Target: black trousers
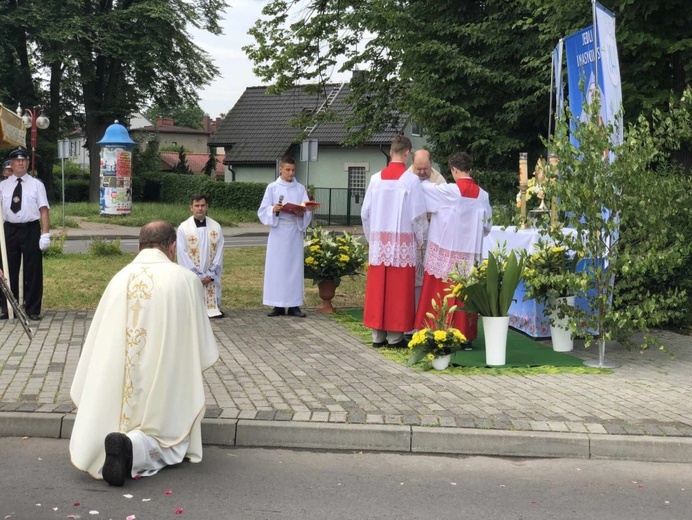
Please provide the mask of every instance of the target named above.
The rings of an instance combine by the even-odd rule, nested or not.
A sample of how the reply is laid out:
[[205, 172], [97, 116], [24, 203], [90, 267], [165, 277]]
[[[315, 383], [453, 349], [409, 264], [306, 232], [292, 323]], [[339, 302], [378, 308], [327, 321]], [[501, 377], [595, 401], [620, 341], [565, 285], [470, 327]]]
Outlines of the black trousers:
[[[43, 289], [42, 252], [39, 247], [39, 243], [41, 227], [40, 220], [24, 224], [13, 224], [5, 221], [4, 227], [9, 271], [8, 276], [12, 293], [18, 300], [19, 290], [19, 273], [23, 257], [24, 263], [23, 271], [25, 311], [27, 315], [40, 315]], [[0, 290], [0, 306], [3, 313], [7, 313], [7, 302]]]

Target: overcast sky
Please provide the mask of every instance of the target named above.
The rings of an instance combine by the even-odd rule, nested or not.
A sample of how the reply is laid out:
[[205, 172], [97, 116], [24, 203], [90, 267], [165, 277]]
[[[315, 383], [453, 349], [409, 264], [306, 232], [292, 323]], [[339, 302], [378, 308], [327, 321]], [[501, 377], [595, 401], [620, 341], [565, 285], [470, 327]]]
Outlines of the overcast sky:
[[[243, 46], [254, 43], [254, 39], [246, 33], [261, 16], [261, 11], [268, 0], [229, 0], [230, 6], [227, 10], [221, 23], [225, 33], [219, 37], [200, 31], [191, 31], [195, 43], [210, 54], [220, 72], [220, 76], [207, 87], [199, 91], [201, 108], [213, 118], [231, 109], [243, 92], [247, 87], [263, 85], [262, 81], [253, 74], [251, 62], [242, 50]], [[336, 80], [343, 76], [333, 76]]]
[[225, 14], [222, 23], [224, 34], [220, 36], [214, 36], [209, 33], [195, 30], [191, 31], [194, 41], [211, 56], [220, 72], [220, 76], [215, 79], [209, 86], [199, 91], [201, 108], [213, 118], [230, 109], [247, 87], [263, 84], [252, 72], [252, 64], [241, 49], [255, 40], [246, 33], [260, 16], [262, 8], [266, 4], [266, 0], [232, 0]]

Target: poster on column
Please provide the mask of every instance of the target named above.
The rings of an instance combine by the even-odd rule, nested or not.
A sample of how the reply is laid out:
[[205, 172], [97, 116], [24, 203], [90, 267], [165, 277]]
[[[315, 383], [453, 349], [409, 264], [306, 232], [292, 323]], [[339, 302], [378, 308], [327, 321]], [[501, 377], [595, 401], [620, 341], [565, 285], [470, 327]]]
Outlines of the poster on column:
[[100, 197], [100, 214], [105, 215], [131, 215], [132, 205], [131, 176], [131, 151], [123, 148], [104, 147], [101, 151], [101, 174]]
[[[568, 77], [569, 101], [573, 116], [581, 122], [588, 119], [583, 110], [583, 106], [592, 102], [596, 92], [600, 92], [601, 105], [599, 119], [604, 125], [614, 121], [620, 112], [622, 99], [619, 64], [615, 36], [615, 24], [614, 15], [596, 3], [597, 23], [598, 53], [596, 53], [593, 25], [581, 30], [565, 38], [565, 49]], [[620, 117], [613, 137], [614, 144], [622, 143], [622, 122]], [[578, 145], [573, 139], [573, 144]]]

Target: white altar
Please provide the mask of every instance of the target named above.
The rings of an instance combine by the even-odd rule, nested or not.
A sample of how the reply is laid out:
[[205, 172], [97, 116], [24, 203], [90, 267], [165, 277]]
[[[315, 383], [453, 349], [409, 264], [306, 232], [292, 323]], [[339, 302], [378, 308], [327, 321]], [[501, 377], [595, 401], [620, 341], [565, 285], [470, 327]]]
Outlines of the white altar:
[[[509, 310], [509, 325], [523, 332], [532, 337], [550, 338], [550, 325], [548, 317], [544, 315], [544, 305], [532, 299], [524, 301], [526, 290], [523, 279], [515, 291], [514, 300]], [[530, 254], [534, 252], [534, 248], [540, 236], [539, 230], [534, 228], [520, 229], [513, 226], [502, 227], [493, 225], [491, 232], [483, 241], [483, 258], [488, 258], [488, 252], [501, 247], [504, 243], [506, 251], [514, 249], [526, 251]], [[573, 233], [573, 229], [564, 229], [563, 233]]]

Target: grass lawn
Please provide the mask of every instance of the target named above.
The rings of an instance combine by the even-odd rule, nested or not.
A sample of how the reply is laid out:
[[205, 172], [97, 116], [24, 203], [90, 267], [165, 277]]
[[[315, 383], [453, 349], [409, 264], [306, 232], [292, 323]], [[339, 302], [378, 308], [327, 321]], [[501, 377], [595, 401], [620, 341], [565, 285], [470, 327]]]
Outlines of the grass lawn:
[[[134, 259], [134, 254], [102, 257], [82, 254], [67, 254], [44, 259], [44, 292], [43, 307], [48, 310], [86, 310], [95, 309], [104, 290], [113, 275]], [[228, 249], [224, 250], [224, 269], [222, 275], [222, 309], [253, 309], [262, 308], [262, 290], [266, 247], [249, 247]], [[361, 307], [364, 300], [365, 275], [352, 278], [346, 276], [338, 289], [333, 303], [336, 308]], [[313, 286], [311, 280], [306, 280], [305, 307], [318, 307], [321, 301], [317, 293], [317, 286]]]
[[[100, 207], [98, 203], [66, 203], [65, 208], [65, 220], [66, 227], [78, 227], [77, 220], [73, 217], [81, 217], [90, 222], [96, 222], [126, 226], [139, 227], [153, 220], [165, 220], [177, 227], [183, 221], [191, 215], [189, 205], [181, 204], [143, 203], [135, 202], [130, 216], [100, 217]], [[217, 208], [211, 206], [209, 210], [209, 216], [224, 226], [236, 226], [241, 222], [258, 222], [256, 211], [242, 210], [242, 211]], [[62, 228], [62, 204], [58, 203], [51, 206], [50, 217], [51, 229]]]
[[[91, 310], [95, 309], [105, 288], [114, 274], [134, 258], [135, 254], [125, 254], [114, 256], [99, 256], [80, 254], [67, 254], [44, 259], [44, 292], [43, 307], [47, 310]], [[230, 248], [224, 251], [224, 268], [222, 276], [222, 309], [229, 311], [236, 309], [254, 309], [261, 308], [265, 252], [265, 247]], [[481, 368], [464, 367], [451, 367], [443, 371], [434, 373], [461, 375], [531, 375], [551, 373], [611, 373], [609, 371], [584, 367]], [[365, 286], [365, 275], [354, 277], [345, 277], [337, 290], [333, 304], [338, 309], [359, 308], [363, 306]], [[371, 344], [371, 331], [350, 315], [336, 312], [332, 317], [347, 328], [351, 333], [365, 344]], [[321, 301], [311, 280], [305, 280], [305, 308], [319, 307]], [[410, 353], [408, 349], [384, 349], [377, 349], [382, 355], [404, 366]], [[423, 362], [414, 366], [413, 370], [430, 370], [430, 362]]]

